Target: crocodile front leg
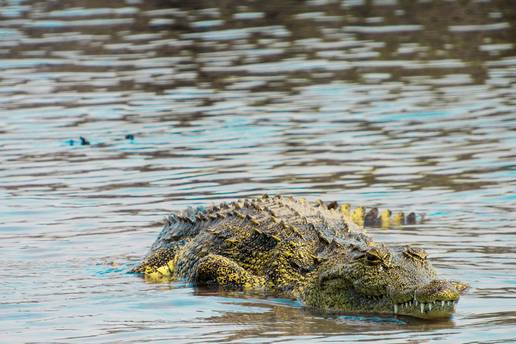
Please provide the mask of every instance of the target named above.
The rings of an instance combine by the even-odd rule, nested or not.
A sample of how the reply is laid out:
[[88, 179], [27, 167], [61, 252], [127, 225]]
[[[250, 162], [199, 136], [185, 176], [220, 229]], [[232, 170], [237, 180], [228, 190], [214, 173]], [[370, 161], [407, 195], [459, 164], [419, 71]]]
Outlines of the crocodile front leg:
[[205, 286], [222, 289], [223, 290], [256, 290], [263, 289], [265, 282], [264, 278], [256, 276], [248, 272], [233, 260], [223, 256], [214, 254], [209, 254], [201, 259], [198, 263], [194, 276], [194, 280], [197, 285]]
[[176, 250], [171, 248], [167, 249], [162, 248], [155, 251], [150, 254], [137, 266], [131, 270], [132, 272], [143, 273], [146, 280], [153, 282], [160, 282], [164, 280], [171, 280], [174, 274], [176, 257]]

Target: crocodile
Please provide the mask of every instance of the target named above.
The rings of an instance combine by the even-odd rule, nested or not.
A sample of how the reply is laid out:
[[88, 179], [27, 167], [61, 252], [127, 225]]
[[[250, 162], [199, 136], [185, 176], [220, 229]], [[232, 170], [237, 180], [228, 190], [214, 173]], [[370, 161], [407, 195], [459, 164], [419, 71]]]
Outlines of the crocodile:
[[389, 211], [380, 214], [376, 208], [366, 213], [363, 207], [352, 210], [347, 204], [327, 203], [288, 196], [264, 195], [249, 199], [174, 212], [166, 218], [164, 227], [145, 258], [131, 271], [143, 275], [147, 280], [157, 282], [178, 279], [189, 281], [194, 285], [228, 291], [239, 291], [300, 300], [304, 306], [327, 313], [362, 313], [402, 315], [425, 319], [448, 318], [454, 313], [458, 301], [469, 285], [458, 281], [439, 279], [424, 249], [409, 245], [389, 246], [373, 240], [364, 229], [364, 225], [381, 224], [387, 220], [399, 224], [410, 223], [415, 216], [394, 215]]

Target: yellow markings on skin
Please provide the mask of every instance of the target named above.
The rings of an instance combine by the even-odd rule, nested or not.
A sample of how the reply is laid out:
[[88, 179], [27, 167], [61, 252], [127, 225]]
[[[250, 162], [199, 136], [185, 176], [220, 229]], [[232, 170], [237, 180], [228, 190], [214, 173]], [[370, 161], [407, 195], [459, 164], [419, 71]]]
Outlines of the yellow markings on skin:
[[172, 260], [170, 260], [167, 264], [168, 267], [171, 273], [172, 272], [175, 270], [175, 262]]
[[394, 215], [392, 218], [392, 225], [396, 226], [400, 226], [404, 224], [404, 214], [403, 212], [399, 212], [395, 214]]
[[382, 211], [380, 215], [380, 223], [382, 228], [386, 228], [390, 227], [391, 220], [390, 217], [392, 213], [389, 209], [385, 209], [387, 210]]
[[230, 238], [223, 241], [228, 245], [230, 245], [230, 246], [235, 244], [238, 243], [239, 240], [236, 238]]
[[271, 235], [271, 236], [275, 241], [280, 242], [281, 240], [281, 238], [275, 235]]
[[259, 234], [259, 235], [263, 234], [263, 232], [257, 228], [253, 228], [252, 230], [257, 234]]
[[278, 249], [281, 253], [281, 255], [276, 257], [273, 262], [274, 270], [273, 276], [274, 288], [280, 290], [285, 286], [291, 285], [294, 281], [301, 286], [305, 281], [305, 277], [292, 268], [289, 262], [295, 261], [310, 265], [314, 262], [311, 257], [312, 250], [304, 244], [299, 242], [283, 242], [278, 245]]
[[350, 210], [351, 208], [350, 204], [346, 203], [345, 203], [340, 206], [340, 213], [346, 218], [350, 217]]
[[303, 235], [296, 227], [291, 225], [291, 226], [288, 227], [295, 233], [300, 236], [303, 240], [305, 239]]
[[352, 216], [351, 214], [352, 221], [356, 224], [360, 226], [364, 226], [365, 211], [364, 207], [357, 207], [353, 212]]
[[144, 277], [146, 281], [151, 282], [157, 283], [162, 282], [169, 281], [173, 274], [175, 265], [174, 260], [169, 260], [166, 264], [156, 268], [149, 266], [145, 266]]
[[170, 271], [168, 267], [168, 265], [165, 265], [160, 267], [157, 270], [161, 275], [166, 276], [170, 276]]
[[153, 282], [161, 282], [165, 280], [162, 275], [158, 272], [154, 272], [154, 271], [150, 273], [145, 273], [144, 277], [146, 281]]

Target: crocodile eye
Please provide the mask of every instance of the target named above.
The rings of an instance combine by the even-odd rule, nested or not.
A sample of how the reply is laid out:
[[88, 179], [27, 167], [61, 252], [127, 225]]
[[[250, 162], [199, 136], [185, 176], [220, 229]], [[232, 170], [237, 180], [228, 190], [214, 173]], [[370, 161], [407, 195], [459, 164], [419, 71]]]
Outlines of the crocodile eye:
[[426, 261], [428, 256], [428, 255], [425, 250], [419, 248], [415, 248], [408, 246], [407, 246], [405, 250], [403, 252], [404, 255], [410, 258], [415, 259], [421, 261]]
[[375, 265], [382, 264], [386, 263], [389, 259], [389, 257], [388, 253], [382, 251], [375, 248], [373, 248], [368, 250], [365, 254], [365, 258], [368, 265]]
[[366, 251], [362, 251], [355, 255], [353, 259], [360, 260], [369, 266], [380, 266], [380, 268], [391, 268], [391, 257], [389, 252], [380, 248], [373, 247]]
[[382, 263], [382, 258], [374, 253], [368, 252], [365, 255], [367, 263], [370, 265], [377, 265]]
[[370, 254], [366, 253], [368, 252], [363, 252], [353, 258], [356, 260], [360, 260], [365, 261], [367, 265], [372, 265], [370, 266], [381, 264], [382, 262], [382, 260], [377, 256]]

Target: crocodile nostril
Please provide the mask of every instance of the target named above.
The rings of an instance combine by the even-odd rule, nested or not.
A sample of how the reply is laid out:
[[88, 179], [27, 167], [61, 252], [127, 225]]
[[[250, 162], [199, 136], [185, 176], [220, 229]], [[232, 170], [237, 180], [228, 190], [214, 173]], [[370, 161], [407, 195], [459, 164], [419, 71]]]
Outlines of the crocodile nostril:
[[461, 295], [465, 293], [469, 288], [470, 287], [469, 284], [463, 282], [452, 280], [450, 281], [449, 281]]

